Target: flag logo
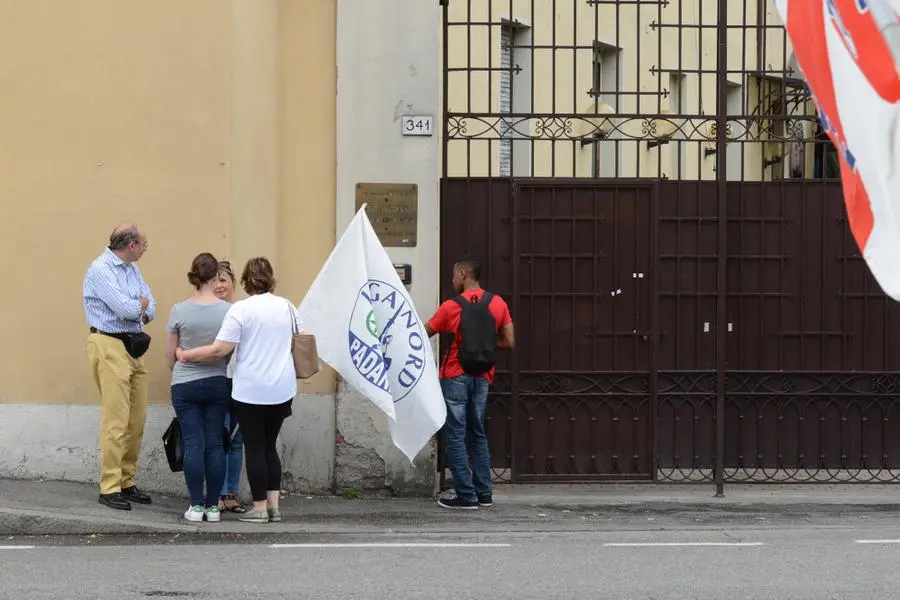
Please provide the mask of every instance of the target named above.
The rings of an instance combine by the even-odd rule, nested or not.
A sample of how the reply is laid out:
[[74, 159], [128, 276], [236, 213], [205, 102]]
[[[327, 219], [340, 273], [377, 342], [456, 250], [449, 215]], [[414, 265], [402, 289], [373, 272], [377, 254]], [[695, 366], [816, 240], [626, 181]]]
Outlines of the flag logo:
[[411, 393], [423, 375], [426, 363], [426, 338], [423, 326], [414, 308], [407, 300], [408, 295], [390, 284], [376, 279], [369, 279], [358, 291], [348, 327], [348, 349], [352, 365], [366, 382], [391, 395], [395, 404]]

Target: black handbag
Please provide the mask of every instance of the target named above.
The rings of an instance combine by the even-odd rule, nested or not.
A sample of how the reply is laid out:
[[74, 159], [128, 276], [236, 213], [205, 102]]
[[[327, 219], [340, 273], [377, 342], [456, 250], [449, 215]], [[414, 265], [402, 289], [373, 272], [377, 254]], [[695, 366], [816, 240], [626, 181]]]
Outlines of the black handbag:
[[177, 417], [172, 419], [172, 420], [162, 437], [166, 456], [171, 472], [183, 472], [184, 452], [182, 434]]

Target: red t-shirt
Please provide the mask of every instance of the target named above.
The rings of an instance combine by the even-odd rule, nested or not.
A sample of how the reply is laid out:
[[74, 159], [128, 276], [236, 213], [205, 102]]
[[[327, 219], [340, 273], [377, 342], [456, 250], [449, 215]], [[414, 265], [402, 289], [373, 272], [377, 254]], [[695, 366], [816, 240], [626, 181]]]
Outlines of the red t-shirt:
[[[448, 353], [441, 362], [440, 379], [451, 379], [463, 375], [464, 372], [457, 358], [458, 350], [457, 332], [460, 326], [462, 307], [452, 299], [444, 301], [429, 321], [428, 326], [436, 333], [453, 333], [454, 337]], [[506, 303], [499, 295], [494, 295], [488, 307], [497, 324], [497, 331], [513, 321]], [[472, 297], [480, 300], [484, 293], [484, 289], [465, 290], [461, 295], [468, 301], [472, 301]], [[494, 368], [483, 375], [491, 384], [494, 379]]]

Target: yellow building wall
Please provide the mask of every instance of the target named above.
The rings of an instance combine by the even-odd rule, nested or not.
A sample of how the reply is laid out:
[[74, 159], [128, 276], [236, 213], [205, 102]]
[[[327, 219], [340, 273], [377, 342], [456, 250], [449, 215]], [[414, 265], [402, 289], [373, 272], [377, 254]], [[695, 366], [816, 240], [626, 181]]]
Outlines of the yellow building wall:
[[[335, 245], [336, 219], [336, 5], [334, 0], [282, 0], [279, 21], [280, 58], [279, 129], [280, 178], [278, 238], [278, 261], [281, 274], [281, 292], [299, 304]], [[335, 374], [326, 367], [320, 374], [309, 380], [299, 382], [299, 393], [332, 394], [335, 390]]]
[[[29, 0], [4, 4], [0, 33], [4, 49], [0, 56], [0, 180], [4, 216], [0, 221], [0, 272], [6, 285], [0, 331], [4, 343], [0, 363], [0, 403], [97, 403], [98, 395], [89, 376], [85, 345], [87, 329], [81, 303], [82, 279], [88, 264], [103, 250], [110, 231], [119, 221], [132, 220], [145, 229], [151, 247], [139, 264], [157, 299], [157, 317], [147, 330], [155, 339], [148, 356], [151, 402], [168, 403], [168, 371], [162, 356], [166, 319], [171, 305], [192, 293], [185, 276], [194, 255], [206, 251], [241, 262], [251, 254], [268, 254], [274, 261], [281, 292], [298, 302], [333, 246], [335, 222], [334, 187], [335, 7], [329, 0], [281, 1], [274, 0], [108, 1]], [[327, 374], [306, 385], [305, 392], [333, 393], [333, 378]]]

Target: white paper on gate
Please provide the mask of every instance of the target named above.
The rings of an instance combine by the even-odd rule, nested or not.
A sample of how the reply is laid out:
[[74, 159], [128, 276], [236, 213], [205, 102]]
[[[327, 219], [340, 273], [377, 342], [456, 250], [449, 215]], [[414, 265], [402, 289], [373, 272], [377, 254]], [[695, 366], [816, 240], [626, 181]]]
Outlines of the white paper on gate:
[[320, 358], [340, 374], [346, 383], [369, 399], [389, 417], [393, 442], [411, 461], [445, 423], [446, 411], [433, 354], [424, 326], [388, 255], [375, 234], [363, 205], [357, 213], [330, 255], [298, 309], [298, 316], [306, 331], [315, 335]]

